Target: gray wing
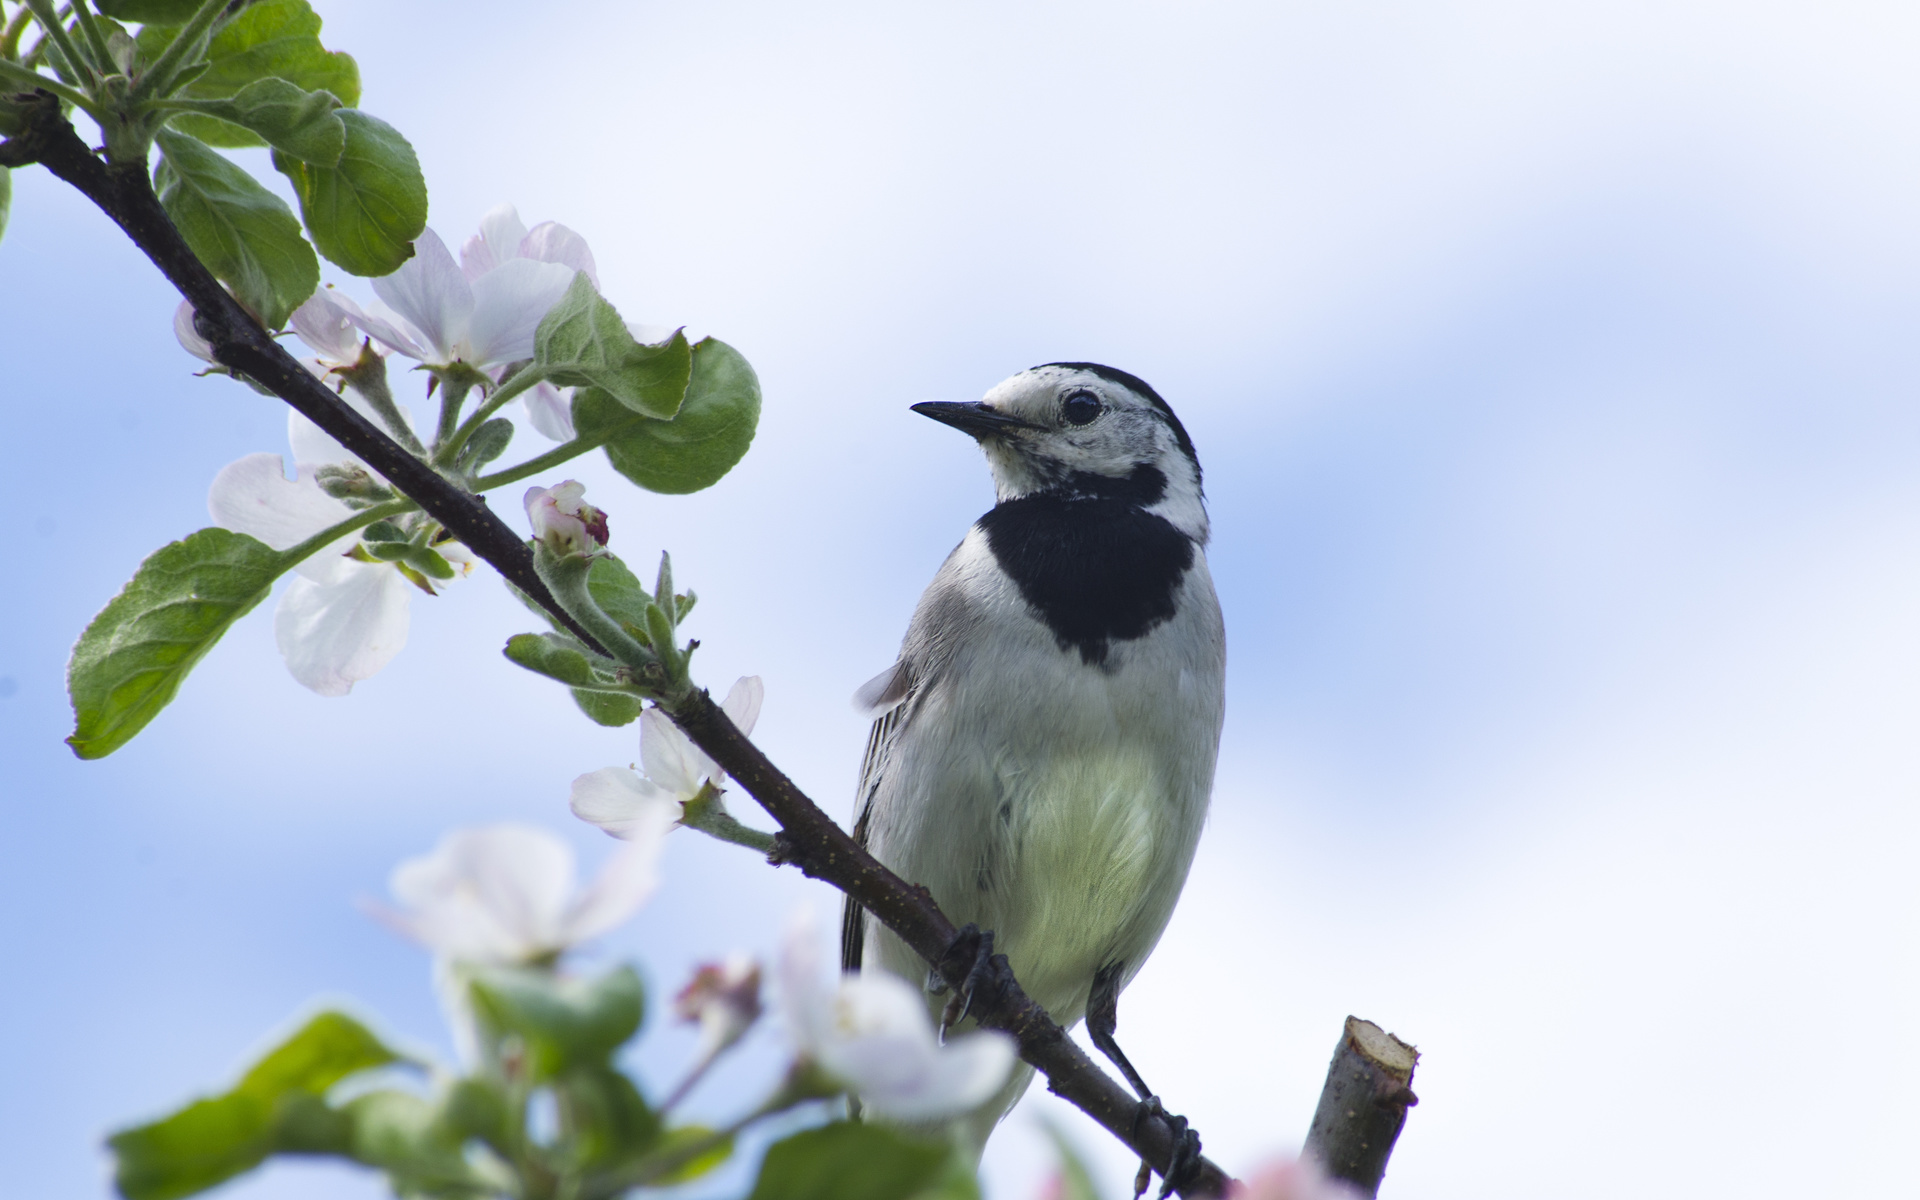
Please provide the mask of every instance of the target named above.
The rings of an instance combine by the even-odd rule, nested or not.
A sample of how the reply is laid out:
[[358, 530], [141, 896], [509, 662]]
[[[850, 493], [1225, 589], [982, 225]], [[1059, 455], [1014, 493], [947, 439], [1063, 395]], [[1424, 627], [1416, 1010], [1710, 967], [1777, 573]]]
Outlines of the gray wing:
[[[884, 709], [872, 726], [860, 774], [856, 803], [857, 816], [852, 835], [857, 845], [867, 847], [874, 797], [895, 737], [903, 725], [913, 691], [913, 674], [904, 658], [857, 691], [855, 701], [863, 708]], [[841, 942], [843, 971], [858, 972], [862, 966], [864, 947], [864, 908], [850, 896], [844, 898]]]

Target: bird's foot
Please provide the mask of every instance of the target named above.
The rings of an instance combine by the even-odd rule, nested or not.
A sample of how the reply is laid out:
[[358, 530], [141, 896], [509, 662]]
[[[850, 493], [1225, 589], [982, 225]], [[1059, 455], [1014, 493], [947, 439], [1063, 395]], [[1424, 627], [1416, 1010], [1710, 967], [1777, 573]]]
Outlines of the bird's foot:
[[954, 993], [943, 1010], [939, 1033], [942, 1044], [948, 1031], [969, 1014], [977, 996], [1001, 994], [1010, 975], [1006, 956], [993, 953], [994, 934], [969, 923], [960, 929], [940, 959], [928, 973], [927, 988], [934, 995], [944, 994], [950, 990]]
[[[1166, 1113], [1157, 1096], [1149, 1095], [1137, 1110], [1134, 1122], [1134, 1132], [1137, 1137], [1141, 1123], [1150, 1117], [1157, 1117], [1167, 1123], [1172, 1133], [1173, 1147], [1168, 1167], [1162, 1174], [1162, 1185], [1157, 1197], [1162, 1200], [1194, 1181], [1201, 1158], [1201, 1139], [1184, 1116]], [[1145, 1193], [1153, 1172], [1149, 1163], [1143, 1160], [1136, 1175], [1134, 1194], [1136, 1200]]]

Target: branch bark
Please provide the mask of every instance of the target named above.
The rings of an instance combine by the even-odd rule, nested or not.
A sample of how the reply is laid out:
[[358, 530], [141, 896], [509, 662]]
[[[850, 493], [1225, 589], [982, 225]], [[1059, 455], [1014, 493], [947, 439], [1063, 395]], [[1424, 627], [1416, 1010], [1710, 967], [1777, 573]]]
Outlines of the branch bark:
[[1416, 1048], [1370, 1022], [1350, 1015], [1334, 1055], [1303, 1151], [1317, 1158], [1333, 1177], [1357, 1186], [1370, 1199], [1376, 1196], [1394, 1145], [1405, 1123], [1408, 1109], [1419, 1101], [1410, 1086], [1419, 1055]]
[[[104, 162], [79, 138], [52, 95], [41, 92], [20, 133], [0, 145], [0, 166], [42, 165], [101, 207], [193, 305], [217, 360], [272, 391], [360, 457], [584, 642], [599, 649], [597, 641], [563, 611], [535, 571], [529, 546], [477, 497], [435, 471], [368, 422], [301, 366], [217, 281], [192, 252], [157, 200], [143, 162]], [[702, 689], [665, 705], [668, 715], [782, 826], [770, 862], [789, 863], [851, 895], [957, 985], [969, 963], [941, 963], [959, 934], [924, 888], [906, 883], [867, 853], [748, 740]], [[1004, 987], [977, 991], [972, 1011], [980, 1025], [1012, 1034], [1023, 1058], [1047, 1076], [1049, 1089], [1079, 1107], [1159, 1171], [1170, 1164], [1175, 1144], [1172, 1126], [1111, 1078], [1008, 976]], [[1217, 1165], [1203, 1158], [1178, 1191], [1184, 1197], [1222, 1196], [1230, 1177]]]

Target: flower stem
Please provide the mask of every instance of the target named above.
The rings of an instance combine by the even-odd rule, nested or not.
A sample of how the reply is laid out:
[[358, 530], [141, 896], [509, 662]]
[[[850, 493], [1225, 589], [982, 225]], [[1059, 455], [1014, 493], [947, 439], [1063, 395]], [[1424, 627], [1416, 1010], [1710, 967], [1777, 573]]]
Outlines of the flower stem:
[[441, 431], [436, 438], [438, 449], [434, 459], [434, 466], [445, 466], [453, 462], [466, 442], [481, 425], [504, 405], [535, 386], [544, 377], [537, 368], [529, 364], [496, 389], [457, 429], [451, 429], [447, 408], [442, 409]]
[[457, 443], [449, 451], [449, 441], [454, 437], [461, 407], [472, 386], [470, 382], [449, 378], [444, 375], [441, 379], [441, 407], [434, 441], [436, 449], [433, 465], [443, 465], [442, 460], [451, 462], [451, 453], [458, 450]]
[[396, 440], [418, 457], [425, 458], [428, 452], [402, 414], [393, 398], [387, 379], [385, 358], [372, 351], [370, 343], [363, 346], [359, 359], [352, 367], [342, 368], [336, 372], [361, 396], [368, 402]]
[[477, 493], [516, 482], [548, 470], [602, 445], [601, 439], [577, 437], [543, 454], [510, 468], [476, 479], [472, 486]]
[[380, 504], [357, 513], [351, 518], [328, 527], [283, 552], [282, 557], [289, 567], [313, 555], [343, 536], [387, 517], [411, 511], [419, 507], [413, 500], [403, 498]]
[[706, 781], [694, 798], [684, 803], [680, 825], [698, 830], [724, 842], [744, 846], [766, 854], [771, 853], [776, 842], [773, 835], [741, 824], [726, 810], [719, 790]]

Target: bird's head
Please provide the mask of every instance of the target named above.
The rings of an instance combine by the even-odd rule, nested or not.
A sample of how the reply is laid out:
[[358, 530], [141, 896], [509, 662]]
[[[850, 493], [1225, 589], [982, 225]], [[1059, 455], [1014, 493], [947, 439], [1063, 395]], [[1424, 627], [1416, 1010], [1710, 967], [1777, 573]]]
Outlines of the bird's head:
[[1052, 363], [1031, 368], [1005, 380], [975, 403], [926, 402], [912, 406], [915, 411], [971, 434], [981, 445], [989, 462], [1000, 502], [1043, 493], [1070, 497], [1117, 499], [1158, 514], [1204, 545], [1208, 532], [1200, 469], [1190, 438], [1168, 404], [1144, 381], [1122, 371], [1094, 363]]

